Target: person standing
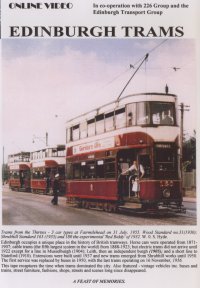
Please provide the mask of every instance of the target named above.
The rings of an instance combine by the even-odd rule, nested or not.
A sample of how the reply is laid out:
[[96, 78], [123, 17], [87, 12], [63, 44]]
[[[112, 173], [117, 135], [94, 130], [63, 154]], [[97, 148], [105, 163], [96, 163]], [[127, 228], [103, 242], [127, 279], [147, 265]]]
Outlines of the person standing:
[[138, 197], [139, 192], [140, 190], [140, 186], [139, 181], [144, 175], [145, 174], [144, 167], [135, 160], [134, 159], [132, 166], [128, 167], [130, 168], [128, 169], [122, 173], [122, 175], [128, 173], [126, 172], [131, 172], [133, 174], [132, 191], [134, 194], [134, 196]]
[[173, 125], [173, 118], [170, 116], [169, 115], [167, 111], [164, 111], [164, 116], [162, 120], [161, 119], [161, 124], [164, 125]]
[[53, 182], [53, 196], [54, 196], [51, 202], [53, 205], [57, 205], [58, 204], [58, 200], [59, 186], [59, 175], [58, 172], [55, 176], [55, 178]]
[[20, 174], [20, 188], [23, 188], [24, 186], [24, 175], [22, 171]]

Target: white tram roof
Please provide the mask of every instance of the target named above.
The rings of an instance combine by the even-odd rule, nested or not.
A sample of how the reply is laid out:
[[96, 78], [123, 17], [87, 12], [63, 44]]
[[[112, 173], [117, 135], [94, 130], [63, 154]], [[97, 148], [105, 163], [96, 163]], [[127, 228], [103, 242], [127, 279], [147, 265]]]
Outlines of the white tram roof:
[[25, 151], [21, 151], [21, 152], [10, 154], [9, 153], [8, 157], [23, 156], [29, 156], [30, 154], [30, 152]]
[[64, 144], [58, 144], [60, 145], [50, 146], [46, 146], [43, 148], [38, 149], [30, 152], [30, 153], [34, 153], [36, 152], [45, 151], [51, 149], [55, 149], [59, 151], [61, 150], [65, 150], [65, 148], [66, 148]]
[[139, 102], [156, 101], [171, 102], [175, 102], [177, 97], [175, 94], [158, 93], [154, 92], [151, 92], [147, 93], [138, 93], [125, 96], [119, 99], [103, 105], [97, 108], [73, 118], [66, 122], [66, 126], [69, 127], [73, 126], [80, 123], [81, 122], [92, 119], [96, 116], [104, 113], [108, 113], [118, 108], [123, 108], [126, 104]]

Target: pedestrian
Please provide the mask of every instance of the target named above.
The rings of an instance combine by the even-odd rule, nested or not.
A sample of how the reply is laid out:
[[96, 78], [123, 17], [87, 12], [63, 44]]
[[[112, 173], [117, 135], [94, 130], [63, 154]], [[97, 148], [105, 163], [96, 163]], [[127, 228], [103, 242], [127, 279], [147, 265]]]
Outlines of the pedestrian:
[[24, 175], [22, 171], [20, 174], [20, 188], [23, 188], [24, 184]]
[[58, 172], [55, 176], [53, 183], [53, 196], [54, 196], [51, 202], [53, 205], [57, 205], [58, 204], [58, 200], [59, 186], [59, 176]]

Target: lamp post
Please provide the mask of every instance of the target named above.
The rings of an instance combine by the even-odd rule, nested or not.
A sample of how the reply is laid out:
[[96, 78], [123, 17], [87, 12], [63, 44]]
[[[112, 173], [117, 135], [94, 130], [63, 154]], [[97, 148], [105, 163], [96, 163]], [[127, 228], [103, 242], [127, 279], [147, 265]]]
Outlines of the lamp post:
[[181, 175], [183, 171], [182, 172], [183, 152], [183, 148], [184, 132], [184, 113], [185, 111], [189, 111], [189, 109], [188, 109], [190, 106], [183, 104], [185, 103], [180, 103], [180, 105], [181, 117], [180, 130], [181, 128], [180, 135], [180, 152], [181, 168]]
[[184, 132], [184, 113], [185, 111], [189, 111], [189, 109], [188, 109], [190, 106], [183, 104], [185, 103], [180, 103], [180, 108], [181, 114], [180, 131], [180, 168], [181, 174], [182, 188], [183, 186], [183, 148]]

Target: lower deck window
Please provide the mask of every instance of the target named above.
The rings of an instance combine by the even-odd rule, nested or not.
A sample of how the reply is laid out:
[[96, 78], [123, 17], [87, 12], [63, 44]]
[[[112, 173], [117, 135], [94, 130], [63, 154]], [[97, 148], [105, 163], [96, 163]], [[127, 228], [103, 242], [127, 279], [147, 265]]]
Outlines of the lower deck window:
[[99, 160], [97, 161], [96, 170], [96, 177], [99, 178], [104, 178], [105, 173], [104, 172], [104, 160]]
[[115, 159], [111, 158], [112, 159], [106, 159], [105, 162], [105, 178], [114, 178], [115, 176]]
[[88, 175], [87, 176], [89, 177], [86, 177], [90, 179], [91, 178], [96, 178], [95, 171], [95, 163], [93, 160], [92, 162], [88, 162], [87, 165], [88, 170], [87, 168]]
[[73, 167], [73, 178], [76, 179], [80, 179], [80, 174], [81, 176], [80, 171], [80, 164], [78, 163], [79, 164], [74, 164]]
[[10, 174], [10, 178], [13, 179], [19, 179], [19, 172], [15, 171], [17, 172], [11, 172]]
[[176, 154], [174, 149], [164, 149], [160, 148], [155, 150], [155, 166], [156, 174], [157, 178], [163, 178], [161, 179], [171, 178], [173, 179], [177, 177], [178, 173], [177, 157], [175, 156]]
[[32, 179], [44, 179], [45, 177], [45, 172], [42, 168], [42, 170], [32, 170], [32, 174], [31, 172], [32, 176]]
[[116, 173], [115, 170], [115, 159], [113, 158], [111, 159], [102, 159], [94, 161], [84, 161], [77, 163], [67, 163], [67, 179], [88, 179], [111, 178], [115, 178]]

